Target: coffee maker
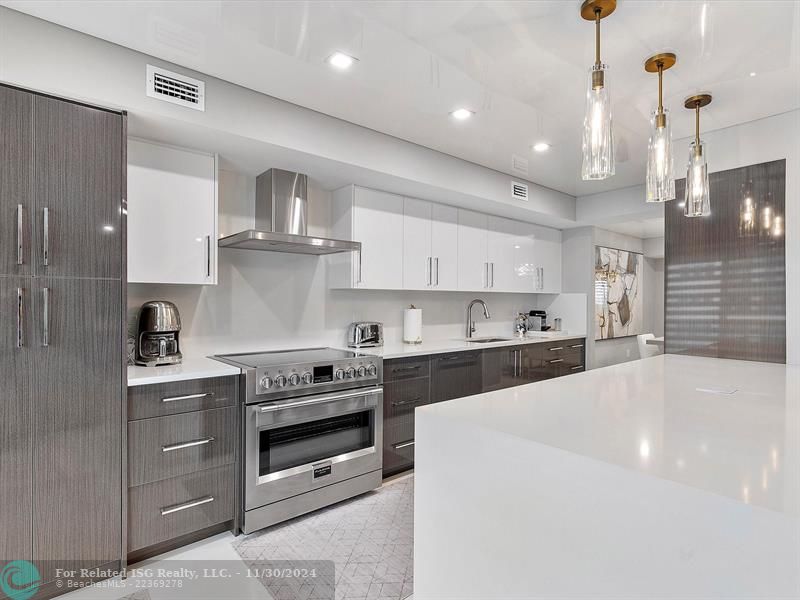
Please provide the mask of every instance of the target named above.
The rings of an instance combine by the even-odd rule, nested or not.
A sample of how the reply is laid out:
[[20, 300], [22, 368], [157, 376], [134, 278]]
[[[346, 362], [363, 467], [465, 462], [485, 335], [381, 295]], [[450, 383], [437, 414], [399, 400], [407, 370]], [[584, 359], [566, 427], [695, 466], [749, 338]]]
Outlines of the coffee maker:
[[135, 362], [139, 365], [152, 366], [179, 364], [182, 360], [182, 355], [180, 351], [179, 338], [181, 323], [177, 307], [173, 303], [166, 301], [150, 301], [142, 305], [139, 312]]
[[530, 310], [528, 316], [528, 331], [546, 331], [550, 329], [550, 327], [547, 323], [547, 313], [543, 310]]

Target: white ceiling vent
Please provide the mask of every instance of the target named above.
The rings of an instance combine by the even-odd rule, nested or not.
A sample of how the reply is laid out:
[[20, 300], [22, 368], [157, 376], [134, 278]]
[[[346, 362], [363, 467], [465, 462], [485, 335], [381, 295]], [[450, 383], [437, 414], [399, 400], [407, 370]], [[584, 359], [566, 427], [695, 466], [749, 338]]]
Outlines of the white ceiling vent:
[[525, 158], [518, 155], [512, 155], [512, 170], [520, 174], [524, 175], [528, 175], [528, 160]]
[[511, 184], [512, 196], [514, 199], [526, 201], [528, 200], [528, 184], [512, 181]]
[[147, 81], [146, 90], [147, 96], [194, 109], [204, 111], [204, 105], [205, 95], [204, 90], [205, 86], [204, 82], [151, 65], [147, 65]]

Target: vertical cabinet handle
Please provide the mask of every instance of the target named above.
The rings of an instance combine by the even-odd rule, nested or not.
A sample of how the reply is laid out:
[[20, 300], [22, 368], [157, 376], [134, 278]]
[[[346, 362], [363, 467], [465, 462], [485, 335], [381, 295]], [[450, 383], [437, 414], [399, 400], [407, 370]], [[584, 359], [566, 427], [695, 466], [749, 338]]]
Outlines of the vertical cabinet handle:
[[435, 286], [437, 286], [438, 288], [439, 282], [439, 258], [435, 256], [434, 260], [435, 268]]
[[42, 346], [47, 348], [49, 345], [49, 288], [42, 288], [43, 306], [43, 314], [42, 312], [43, 323]]
[[358, 250], [358, 266], [356, 283], [361, 285], [362, 281], [362, 250]]
[[426, 277], [427, 285], [430, 286], [432, 285], [432, 259], [431, 257], [427, 257], [426, 262]]
[[484, 288], [488, 288], [489, 286], [489, 269], [488, 262], [484, 262], [484, 268], [485, 274], [484, 272], [485, 277], [485, 281]]
[[542, 267], [540, 267], [540, 289], [544, 290], [544, 268]]
[[23, 265], [23, 205], [18, 203], [17, 208], [17, 265]]
[[22, 348], [24, 344], [23, 335], [23, 288], [17, 288], [17, 320], [16, 343], [16, 348]]
[[49, 210], [46, 206], [43, 210], [43, 239], [42, 243], [43, 263], [44, 266], [48, 266], [49, 262]]
[[491, 267], [491, 288], [494, 288], [494, 263], [492, 262], [490, 263]]
[[211, 236], [207, 234], [206, 239], [206, 277], [211, 279]]

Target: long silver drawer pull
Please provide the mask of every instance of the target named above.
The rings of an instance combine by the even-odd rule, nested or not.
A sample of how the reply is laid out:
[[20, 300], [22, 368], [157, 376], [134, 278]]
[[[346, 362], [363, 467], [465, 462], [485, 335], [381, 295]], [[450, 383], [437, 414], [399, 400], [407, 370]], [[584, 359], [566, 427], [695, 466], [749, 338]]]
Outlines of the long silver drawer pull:
[[494, 288], [494, 262], [491, 262], [491, 288]]
[[583, 344], [574, 344], [576, 345], [571, 345], [570, 348], [582, 348], [583, 346]]
[[43, 210], [43, 243], [42, 247], [43, 257], [43, 265], [48, 267], [49, 261], [49, 209], [45, 207]]
[[489, 289], [489, 264], [490, 263], [486, 262], [484, 263], [485, 267], [485, 280], [486, 282], [484, 287]]
[[169, 402], [185, 400], [199, 399], [208, 397], [212, 397], [215, 395], [214, 392], [208, 392], [206, 393], [201, 393], [179, 396], [162, 398], [161, 401], [165, 403]]
[[49, 345], [49, 289], [45, 287], [42, 289], [43, 305], [43, 311], [42, 315], [43, 321], [42, 346], [47, 348]]
[[378, 392], [382, 392], [382, 388], [369, 388], [340, 394], [302, 401], [279, 403], [281, 404], [268, 404], [259, 407], [261, 413], [272, 412], [288, 408], [295, 408], [319, 404], [346, 399], [358, 397], [364, 397], [369, 396]]
[[16, 348], [22, 348], [24, 344], [23, 335], [23, 288], [17, 288], [17, 321], [16, 344]]
[[411, 440], [406, 442], [394, 444], [393, 448], [397, 450], [416, 445], [414, 440]]
[[548, 361], [550, 364], [559, 363], [564, 361], [564, 359], [556, 359]]
[[575, 370], [582, 369], [583, 367], [583, 365], [579, 365], [571, 367], [571, 370]]
[[211, 277], [211, 236], [207, 234], [206, 239], [206, 277], [209, 278]]
[[413, 404], [420, 401], [423, 398], [420, 396], [414, 397], [416, 398], [400, 401], [392, 402], [392, 406], [401, 406], [411, 404]]
[[177, 504], [161, 508], [160, 511], [161, 515], [163, 516], [209, 503], [216, 499], [212, 496], [206, 496], [185, 503]]
[[18, 203], [17, 208], [17, 264], [22, 266], [23, 262], [23, 205]]
[[195, 447], [208, 444], [211, 442], [215, 441], [215, 437], [211, 436], [209, 437], [185, 442], [161, 446], [164, 453], [187, 448]]
[[563, 350], [563, 347], [552, 347], [554, 348], [549, 348], [549, 351], [558, 351]]
[[421, 368], [421, 365], [414, 365], [416, 366], [403, 367], [395, 368], [394, 371], [396, 373], [404, 372], [408, 372], [418, 370]]

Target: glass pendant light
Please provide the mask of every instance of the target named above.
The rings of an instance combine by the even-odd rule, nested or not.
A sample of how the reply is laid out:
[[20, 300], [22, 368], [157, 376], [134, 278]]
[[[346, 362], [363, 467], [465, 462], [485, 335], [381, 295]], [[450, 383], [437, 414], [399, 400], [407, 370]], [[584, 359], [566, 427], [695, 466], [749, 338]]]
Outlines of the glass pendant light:
[[686, 99], [684, 103], [685, 108], [695, 110], [695, 121], [696, 129], [694, 141], [690, 145], [690, 150], [685, 189], [685, 201], [684, 214], [688, 217], [695, 217], [706, 216], [710, 214], [710, 203], [709, 182], [705, 146], [699, 137], [700, 125], [700, 108], [709, 105], [713, 97], [709, 94], [699, 94]]
[[646, 202], [665, 202], [675, 198], [675, 188], [673, 162], [671, 144], [671, 127], [668, 117], [668, 111], [663, 108], [663, 71], [672, 67], [676, 62], [676, 55], [672, 53], [661, 53], [648, 58], [644, 66], [647, 72], [658, 72], [658, 107], [651, 115], [651, 131], [648, 146], [647, 173], [646, 178]]
[[589, 71], [583, 132], [582, 155], [582, 180], [600, 180], [613, 176], [615, 172], [614, 149], [610, 98], [606, 85], [606, 75], [608, 67], [600, 61], [600, 20], [610, 14], [616, 9], [616, 0], [585, 0], [581, 7], [581, 15], [584, 19], [595, 21], [595, 62]]

